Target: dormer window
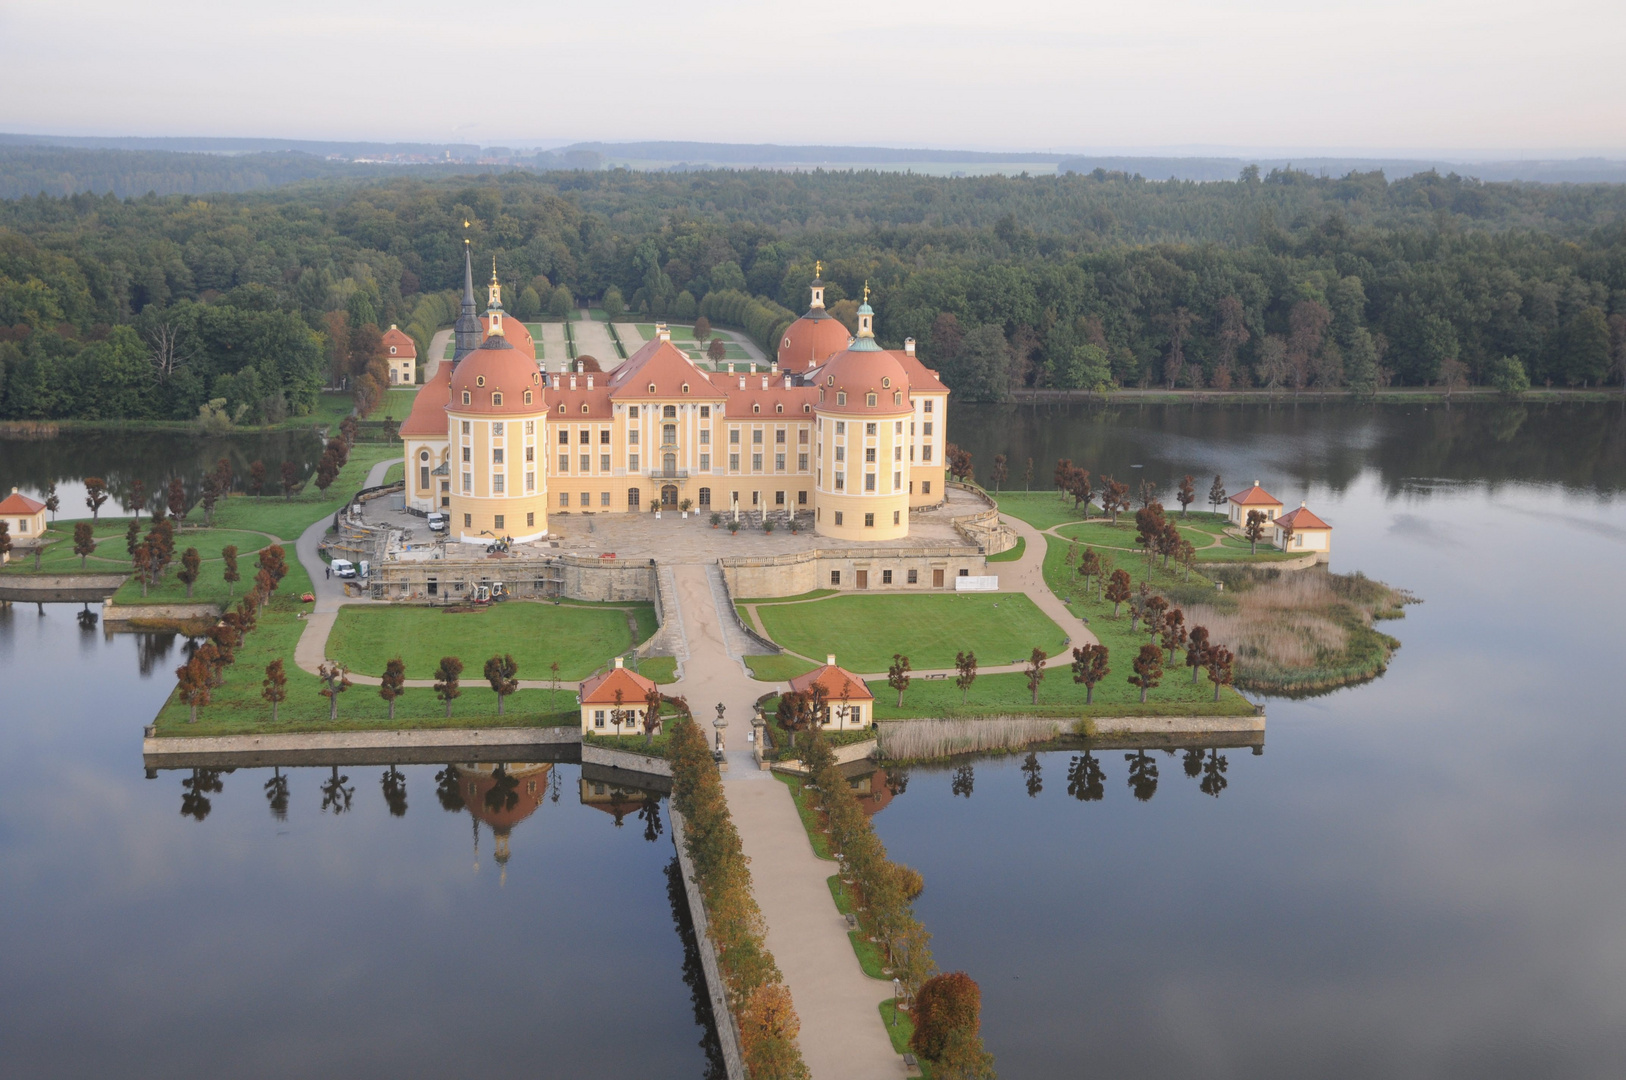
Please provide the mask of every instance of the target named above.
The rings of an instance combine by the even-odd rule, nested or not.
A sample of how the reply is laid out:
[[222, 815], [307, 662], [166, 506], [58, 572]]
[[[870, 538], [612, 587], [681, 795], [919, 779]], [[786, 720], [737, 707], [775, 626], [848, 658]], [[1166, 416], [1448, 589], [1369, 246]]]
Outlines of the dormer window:
[[397, 347], [392, 345], [389, 350], [390, 354], [392, 356], [397, 354]]
[[760, 414], [760, 405], [761, 404], [757, 403], [753, 405], [753, 413]]
[[872, 392], [866, 395], [866, 405], [869, 407], [875, 407], [877, 404], [877, 395]]
[[524, 393], [523, 398], [524, 404], [529, 405], [533, 404], [533, 392], [527, 389]]
[[649, 394], [655, 394], [657, 389], [655, 383], [649, 383], [647, 389]]
[[492, 405], [495, 407], [500, 407], [503, 403], [503, 395], [499, 392], [494, 392], [492, 395]]
[[561, 402], [558, 407], [558, 412], [562, 415], [566, 413], [566, 408], [565, 403]]
[[463, 405], [470, 405], [472, 402], [472, 396], [470, 391], [464, 390], [461, 395], [461, 401]]
[[483, 387], [485, 384], [485, 380], [484, 376], [477, 376], [476, 381], [476, 387]]
[[690, 391], [690, 384], [684, 383], [681, 388], [682, 394], [688, 394]]
[[837, 405], [845, 405], [847, 396], [844, 391], [837, 393]]
[[588, 404], [584, 403], [581, 406], [581, 411], [583, 415], [589, 414], [589, 408]]
[[[803, 408], [804, 414], [811, 413], [812, 409], [810, 404], [804, 403]], [[822, 390], [821, 393], [822, 396]]]
[[827, 385], [833, 386], [834, 380], [833, 375], [827, 375]]
[[894, 405], [902, 405], [902, 395], [901, 391], [894, 391]]
[[779, 404], [776, 404], [776, 413], [783, 414], [784, 410], [783, 403]]
[[883, 377], [882, 382], [882, 388], [890, 388], [890, 377]]

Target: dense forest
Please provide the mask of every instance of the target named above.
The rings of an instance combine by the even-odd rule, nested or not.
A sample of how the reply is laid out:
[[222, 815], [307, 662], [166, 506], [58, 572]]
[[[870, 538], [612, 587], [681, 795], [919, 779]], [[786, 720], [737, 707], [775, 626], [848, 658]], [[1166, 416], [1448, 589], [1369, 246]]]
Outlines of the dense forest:
[[915, 337], [923, 355], [966, 397], [997, 401], [1026, 386], [1101, 389], [1117, 386], [1325, 388], [1477, 382], [1597, 387], [1626, 372], [1626, 185], [1491, 184], [1428, 173], [1389, 183], [1380, 172], [1332, 179], [1248, 168], [1236, 181], [1196, 184], [1101, 172], [1082, 176], [948, 179], [889, 173], [591, 172], [313, 182], [267, 192], [207, 197], [38, 196], [0, 202], [0, 418], [193, 417], [210, 401], [238, 422], [265, 422], [308, 410], [321, 384], [363, 372], [378, 328], [397, 322], [421, 342], [452, 317], [466, 222], [482, 266], [494, 255], [515, 313], [528, 319], [592, 299], [682, 320], [700, 312], [743, 326], [767, 346], [805, 301], [815, 259], [823, 259], [834, 313], [849, 320], [867, 281], [883, 345]]

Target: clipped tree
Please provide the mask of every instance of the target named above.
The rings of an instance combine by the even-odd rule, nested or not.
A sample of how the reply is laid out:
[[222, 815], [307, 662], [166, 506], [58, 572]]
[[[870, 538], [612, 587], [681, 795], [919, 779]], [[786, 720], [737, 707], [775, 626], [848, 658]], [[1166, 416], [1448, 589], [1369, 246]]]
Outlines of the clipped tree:
[[810, 694], [794, 691], [789, 691], [780, 696], [775, 715], [777, 726], [788, 734], [790, 747], [794, 749], [796, 733], [812, 725], [812, 705]]
[[1226, 648], [1216, 646], [1207, 649], [1204, 666], [1214, 687], [1214, 701], [1218, 702], [1221, 686], [1232, 685], [1234, 673], [1234, 655]]
[[1103, 478], [1102, 509], [1110, 515], [1110, 523], [1115, 526], [1118, 520], [1118, 515], [1129, 508], [1130, 502], [1128, 485], [1117, 481], [1109, 476]]
[[183, 553], [181, 559], [181, 568], [177, 573], [177, 579], [186, 586], [186, 595], [189, 600], [192, 596], [194, 585], [199, 578], [201, 563], [201, 558], [196, 548], [188, 547]]
[[505, 697], [518, 689], [517, 664], [509, 653], [490, 657], [484, 664], [484, 675], [497, 697], [497, 715], [502, 717]]
[[273, 723], [277, 723], [280, 703], [287, 699], [287, 680], [283, 661], [279, 658], [272, 661], [266, 666], [261, 695], [264, 700], [271, 704], [273, 711]]
[[651, 746], [654, 735], [658, 730], [661, 724], [663, 698], [657, 686], [652, 686], [646, 694], [642, 719], [646, 747]]
[[166, 499], [166, 504], [171, 517], [177, 521], [184, 520], [189, 508], [184, 483], [179, 476], [173, 476], [169, 484]]
[[208, 660], [204, 655], [204, 649], [211, 646], [203, 646], [187, 662], [176, 669], [178, 682], [177, 693], [178, 699], [189, 706], [189, 723], [196, 723], [198, 708], [209, 703], [211, 695], [212, 672]]
[[134, 558], [135, 552], [141, 541], [139, 523], [138, 519], [133, 518], [128, 522], [125, 536], [127, 551], [130, 557]]
[[1289, 522], [1279, 517], [1274, 523], [1280, 532], [1281, 550], [1286, 551], [1290, 545], [1293, 536], [1295, 532], [1294, 526]]
[[299, 488], [299, 469], [296, 463], [291, 460], [284, 460], [280, 467], [280, 479], [285, 500], [290, 500]]
[[405, 691], [405, 670], [404, 661], [398, 657], [388, 661], [380, 681], [379, 696], [387, 703], [389, 720], [393, 723], [395, 716], [395, 702]]
[[888, 670], [888, 685], [897, 692], [897, 707], [901, 709], [903, 702], [903, 696], [911, 681], [909, 672], [912, 670], [909, 658], [900, 654], [894, 654], [893, 661]]
[[727, 349], [724, 340], [720, 337], [713, 337], [707, 347], [707, 358], [715, 363], [723, 361], [727, 355]]
[[267, 475], [267, 470], [263, 461], [257, 460], [249, 465], [249, 478], [247, 484], [247, 493], [257, 498], [262, 495]]
[[694, 321], [692, 333], [694, 339], [698, 342], [704, 342], [710, 339], [712, 335], [712, 328], [709, 320], [705, 315], [701, 315]]
[[909, 1044], [922, 1057], [935, 1064], [943, 1057], [955, 1035], [962, 1033], [977, 1034], [980, 1024], [980, 989], [975, 981], [964, 972], [957, 971], [935, 975], [926, 980], [917, 993], [914, 1005], [915, 1030]]
[[1093, 705], [1093, 688], [1110, 674], [1108, 647], [1103, 644], [1089, 644], [1072, 649], [1073, 660], [1072, 667], [1074, 683], [1086, 686], [1086, 706]]
[[1098, 578], [1102, 569], [1100, 556], [1091, 546], [1087, 546], [1078, 563], [1077, 573], [1083, 578], [1087, 589], [1092, 578]]
[[75, 524], [73, 536], [73, 552], [81, 558], [81, 569], [84, 570], [88, 555], [95, 551], [96, 545], [94, 534], [94, 528], [91, 523], [80, 521]]
[[962, 692], [962, 707], [966, 704], [969, 690], [977, 678], [977, 660], [973, 651], [959, 651], [956, 657], [956, 668], [957, 672], [956, 685]]
[[1008, 479], [1008, 457], [1003, 454], [996, 454], [993, 459], [993, 464], [990, 474], [990, 478], [994, 485], [997, 495], [1003, 483]]
[[1190, 505], [1196, 498], [1193, 476], [1188, 474], [1181, 481], [1177, 489], [1177, 499], [1181, 505], [1181, 516], [1186, 517]]
[[435, 673], [434, 693], [444, 704], [446, 718], [450, 718], [453, 701], [461, 694], [460, 677], [464, 669], [463, 661], [455, 657], [448, 656], [441, 659]]
[[1137, 546], [1144, 546], [1148, 555], [1148, 574], [1153, 567], [1153, 557], [1162, 547], [1167, 524], [1162, 505], [1153, 500], [1136, 512], [1135, 519], [1137, 533], [1135, 542]]
[[1258, 541], [1264, 537], [1267, 520], [1266, 515], [1258, 510], [1248, 510], [1244, 531], [1244, 535], [1250, 542], [1250, 554], [1256, 554]]
[[1131, 599], [1131, 580], [1128, 572], [1122, 569], [1115, 569], [1112, 573], [1105, 590], [1105, 599], [1114, 603], [1113, 618], [1119, 617], [1121, 605]]
[[223, 579], [228, 585], [228, 599], [233, 595], [235, 585], [240, 579], [240, 575], [238, 563], [238, 549], [236, 545], [225, 545], [222, 549], [223, 573]]
[[[46, 489], [45, 506], [52, 516], [52, 522], [55, 522], [57, 513], [60, 507], [60, 500], [55, 481], [50, 481]], [[143, 489], [141, 481], [135, 480], [132, 489], [132, 499], [135, 503], [136, 516], [139, 517], [139, 498], [136, 493]]]
[[1163, 675], [1163, 666], [1164, 654], [1157, 645], [1149, 643], [1142, 646], [1133, 664], [1133, 673], [1129, 678], [1129, 682], [1140, 689], [1140, 702], [1145, 704], [1149, 690], [1158, 686]]
[[1173, 662], [1177, 650], [1186, 644], [1187, 638], [1187, 630], [1182, 609], [1173, 607], [1165, 614], [1160, 636], [1162, 646], [1170, 661]]
[[92, 511], [93, 521], [98, 519], [101, 506], [106, 502], [109, 496], [106, 482], [102, 477], [86, 477], [83, 482], [86, 492], [86, 505]]
[[[141, 511], [145, 505], [146, 497], [146, 490], [144, 482], [137, 478], [131, 484], [128, 505], [134, 519], [139, 521]], [[50, 507], [50, 498], [55, 498], [53, 484], [53, 491], [46, 504]]]
[[330, 703], [330, 723], [336, 721], [338, 696], [348, 690], [352, 684], [348, 677], [348, 672], [340, 663], [324, 663], [319, 666], [320, 695], [328, 699]]
[[1040, 685], [1044, 679], [1046, 654], [1042, 648], [1035, 647], [1030, 655], [1025, 673], [1033, 704], [1037, 706], [1037, 701]]
[[1228, 497], [1220, 475], [1216, 474], [1208, 496], [1208, 500], [1216, 513]]
[[1193, 686], [1197, 683], [1199, 670], [1207, 664], [1207, 655], [1210, 645], [1209, 632], [1205, 626], [1195, 625], [1190, 630], [1187, 638], [1185, 663], [1191, 670]]

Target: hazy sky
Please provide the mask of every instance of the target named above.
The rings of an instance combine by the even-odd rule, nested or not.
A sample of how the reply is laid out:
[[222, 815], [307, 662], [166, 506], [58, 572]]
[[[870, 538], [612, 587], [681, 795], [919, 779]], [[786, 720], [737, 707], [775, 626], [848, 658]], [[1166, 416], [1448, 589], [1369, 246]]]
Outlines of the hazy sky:
[[1624, 0], [1117, 0], [916, 0], [793, 4], [772, 0], [655, 3], [644, 0], [569, 4], [532, 0], [453, 5], [412, 0], [279, 0], [256, 4], [162, 0], [0, 0], [0, 130], [67, 134], [228, 135], [532, 144], [592, 138], [944, 146], [991, 149], [1219, 149], [1363, 151], [1626, 152], [1626, 85], [1619, 76], [1626, 24]]

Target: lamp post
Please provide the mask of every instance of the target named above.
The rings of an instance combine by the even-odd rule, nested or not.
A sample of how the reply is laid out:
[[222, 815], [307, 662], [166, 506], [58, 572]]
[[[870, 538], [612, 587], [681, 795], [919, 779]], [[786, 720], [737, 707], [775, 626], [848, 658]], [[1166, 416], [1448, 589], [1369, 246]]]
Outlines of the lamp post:
[[896, 1028], [898, 1011], [901, 999], [902, 986], [900, 978], [894, 977], [893, 979], [894, 997], [893, 1002], [894, 1008], [892, 1020], [892, 1026]]
[[713, 723], [716, 733], [716, 749], [720, 751], [725, 749], [725, 731], [728, 724], [725, 718], [726, 706], [720, 702], [715, 706], [717, 715]]

